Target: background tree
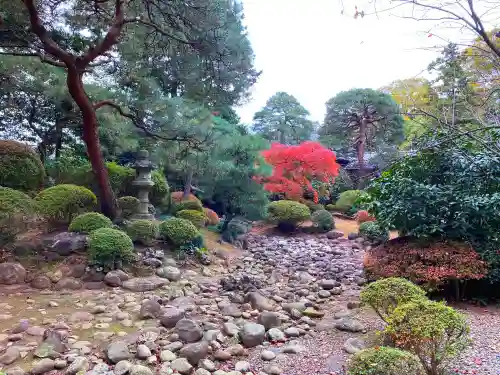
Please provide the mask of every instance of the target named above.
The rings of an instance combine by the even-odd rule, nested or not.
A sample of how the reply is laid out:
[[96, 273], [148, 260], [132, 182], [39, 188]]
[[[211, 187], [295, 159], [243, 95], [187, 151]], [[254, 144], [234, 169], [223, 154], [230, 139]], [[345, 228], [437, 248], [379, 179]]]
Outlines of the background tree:
[[298, 144], [303, 141], [310, 140], [314, 129], [314, 124], [309, 118], [310, 114], [298, 101], [294, 96], [284, 92], [278, 92], [270, 97], [263, 108], [259, 111], [255, 113], [253, 120], [253, 130], [262, 135], [265, 139], [283, 144]]
[[379, 146], [386, 144], [399, 144], [403, 139], [403, 121], [398, 104], [387, 94], [371, 89], [353, 89], [338, 94], [326, 103], [326, 113], [324, 122], [319, 132], [323, 141], [337, 149], [345, 150], [354, 147], [359, 165], [362, 170], [365, 162], [365, 154], [367, 150], [374, 151]]

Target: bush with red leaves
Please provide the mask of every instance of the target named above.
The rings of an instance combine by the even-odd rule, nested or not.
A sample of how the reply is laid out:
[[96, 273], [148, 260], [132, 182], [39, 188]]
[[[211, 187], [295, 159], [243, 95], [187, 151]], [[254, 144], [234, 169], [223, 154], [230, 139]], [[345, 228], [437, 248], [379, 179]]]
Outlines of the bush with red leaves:
[[355, 218], [359, 224], [366, 222], [372, 222], [376, 220], [375, 217], [371, 216], [366, 210], [361, 210], [356, 213]]
[[428, 290], [435, 290], [440, 288], [449, 281], [460, 280], [481, 279], [487, 275], [487, 265], [480, 258], [476, 251], [469, 244], [447, 241], [440, 241], [425, 243], [418, 241], [411, 237], [402, 237], [391, 240], [385, 244], [373, 249], [366, 253], [364, 262], [365, 272], [369, 279], [376, 279], [388, 277], [403, 277], [419, 284], [423, 284]]

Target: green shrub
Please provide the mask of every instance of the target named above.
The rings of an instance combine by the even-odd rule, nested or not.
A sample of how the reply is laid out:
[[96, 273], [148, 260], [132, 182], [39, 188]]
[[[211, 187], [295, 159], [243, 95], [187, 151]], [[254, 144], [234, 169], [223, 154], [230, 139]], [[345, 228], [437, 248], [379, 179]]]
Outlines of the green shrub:
[[348, 375], [422, 375], [424, 372], [421, 364], [416, 356], [408, 352], [394, 348], [388, 347], [376, 347], [362, 350], [355, 354], [349, 361], [347, 367]]
[[278, 224], [278, 228], [284, 231], [291, 231], [295, 229], [298, 224], [310, 218], [310, 209], [305, 205], [295, 201], [282, 200], [280, 201], [271, 202], [268, 206], [268, 218], [270, 221]]
[[411, 282], [402, 278], [392, 277], [390, 278], [382, 279], [365, 286], [361, 292], [360, 296], [362, 303], [366, 304], [372, 307], [374, 310], [384, 322], [387, 322], [388, 317], [391, 315], [395, 308], [401, 304], [424, 298], [426, 294], [424, 290]]
[[376, 222], [364, 222], [359, 225], [359, 234], [364, 238], [369, 241], [380, 243], [387, 242], [389, 239], [389, 235], [388, 231], [380, 227], [380, 225]]
[[35, 206], [33, 201], [29, 196], [22, 192], [6, 187], [0, 187], [0, 247], [15, 240], [16, 236], [26, 230], [27, 226], [35, 211]]
[[326, 232], [330, 231], [334, 229], [335, 225], [333, 217], [330, 212], [329, 212], [325, 210], [321, 210], [314, 212], [311, 217], [311, 219], [315, 227], [316, 228], [321, 232]]
[[89, 237], [89, 248], [88, 252], [90, 260], [93, 264], [97, 264], [110, 267], [112, 269], [120, 267], [120, 264], [131, 262], [134, 258], [134, 247], [131, 238], [125, 233], [119, 230], [108, 228], [101, 228], [92, 232]]
[[174, 213], [185, 210], [194, 210], [198, 211], [203, 212], [203, 208], [202, 203], [198, 200], [185, 200], [180, 202], [173, 205], [173, 211]]
[[99, 213], [95, 212], [89, 212], [77, 216], [72, 220], [69, 227], [69, 231], [74, 232], [85, 233], [87, 234], [97, 229], [104, 228], [110, 228], [114, 225], [111, 220], [105, 216]]
[[[227, 242], [234, 243], [238, 238], [238, 237], [247, 233], [251, 230], [252, 226], [251, 222], [241, 217], [235, 217], [231, 219], [222, 233], [222, 239]], [[222, 230], [224, 222], [219, 224], [220, 229], [219, 232]]]
[[121, 197], [117, 200], [118, 206], [121, 212], [121, 216], [124, 218], [129, 218], [131, 217], [138, 212], [140, 203], [139, 199], [135, 197], [131, 196], [123, 196], [125, 197]]
[[336, 210], [336, 206], [333, 204], [327, 204], [325, 207], [326, 210], [330, 211], [334, 211]]
[[309, 208], [311, 213], [316, 212], [314, 211], [324, 210], [325, 208], [322, 204], [318, 204], [313, 202], [313, 201], [306, 200], [302, 203], [304, 204]]
[[134, 242], [141, 243], [145, 245], [149, 245], [158, 237], [159, 233], [159, 225], [155, 221], [147, 220], [134, 220], [127, 225], [126, 230], [127, 233]]
[[61, 223], [68, 224], [76, 216], [82, 213], [92, 211], [96, 206], [97, 201], [95, 196], [89, 189], [79, 186], [68, 184], [62, 184], [43, 190], [35, 197], [35, 201], [38, 212], [52, 223]]
[[45, 169], [37, 154], [28, 145], [12, 140], [0, 140], [0, 186], [8, 187], [14, 189], [26, 192], [33, 192], [37, 191], [43, 187], [45, 176]]
[[444, 375], [448, 361], [466, 348], [469, 342], [468, 335], [469, 329], [465, 316], [441, 302], [436, 302], [425, 299], [418, 299], [397, 307], [388, 319], [388, 324], [384, 331], [401, 347], [410, 351], [418, 356], [428, 375]]
[[195, 226], [188, 220], [180, 218], [171, 218], [162, 222], [159, 227], [160, 235], [171, 242], [176, 245], [184, 245], [201, 235]]
[[348, 190], [341, 193], [340, 194], [338, 200], [337, 200], [335, 205], [335, 209], [341, 211], [341, 212], [345, 212], [349, 211], [354, 204], [356, 200], [357, 200], [361, 193], [361, 191], [359, 190]]
[[207, 218], [204, 212], [202, 212], [195, 210], [181, 210], [176, 213], [176, 217], [182, 218], [190, 221], [198, 228], [204, 227], [207, 220]]
[[165, 206], [169, 197], [170, 188], [167, 181], [165, 176], [162, 172], [158, 170], [154, 170], [151, 175], [152, 180], [154, 184], [149, 196], [150, 203], [155, 206]]

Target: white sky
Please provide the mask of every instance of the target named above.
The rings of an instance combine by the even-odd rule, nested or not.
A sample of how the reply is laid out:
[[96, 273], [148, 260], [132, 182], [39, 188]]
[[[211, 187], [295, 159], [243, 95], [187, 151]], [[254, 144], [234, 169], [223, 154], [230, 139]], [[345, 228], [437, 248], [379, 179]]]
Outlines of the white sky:
[[[252, 100], [237, 110], [243, 122], [250, 123], [255, 112], [265, 105], [266, 100], [277, 91], [284, 91], [293, 95], [310, 111], [313, 120], [323, 121], [326, 101], [340, 91], [352, 88], [378, 88], [395, 80], [413, 77], [421, 73], [436, 56], [437, 52], [422, 48], [446, 44], [436, 36], [428, 37], [428, 30], [432, 25], [394, 17], [386, 13], [378, 19], [374, 15], [355, 20], [352, 16], [356, 3], [362, 11], [362, 4], [366, 4], [366, 12], [371, 11], [366, 0], [344, 0], [347, 15], [340, 15], [341, 8], [339, 0], [243, 0], [245, 20], [256, 57], [256, 68], [264, 71], [253, 89]], [[434, 31], [443, 37], [443, 32], [457, 34], [458, 30]]]

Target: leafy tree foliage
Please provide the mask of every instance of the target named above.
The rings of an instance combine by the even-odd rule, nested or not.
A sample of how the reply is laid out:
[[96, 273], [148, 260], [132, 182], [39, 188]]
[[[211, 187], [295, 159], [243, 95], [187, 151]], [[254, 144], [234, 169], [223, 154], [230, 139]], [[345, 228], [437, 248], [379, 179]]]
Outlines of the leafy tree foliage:
[[253, 130], [263, 136], [268, 141], [291, 145], [298, 144], [304, 141], [310, 140], [315, 127], [315, 125], [309, 118], [309, 113], [298, 101], [295, 97], [285, 92], [278, 92], [270, 97], [263, 108], [254, 115], [253, 122]]
[[347, 150], [351, 147], [355, 148], [359, 165], [363, 166], [365, 162], [365, 151], [372, 151], [382, 144], [399, 144], [403, 139], [403, 121], [399, 107], [390, 95], [370, 89], [353, 89], [338, 94], [326, 103], [326, 115], [320, 134], [325, 142], [336, 149]]

